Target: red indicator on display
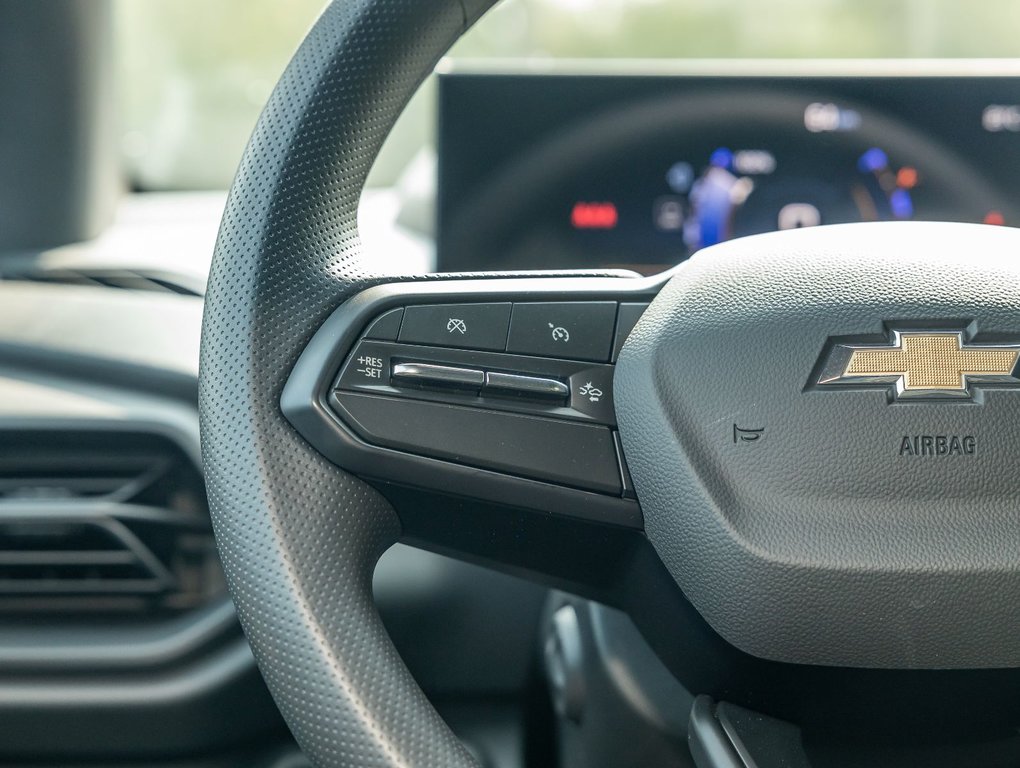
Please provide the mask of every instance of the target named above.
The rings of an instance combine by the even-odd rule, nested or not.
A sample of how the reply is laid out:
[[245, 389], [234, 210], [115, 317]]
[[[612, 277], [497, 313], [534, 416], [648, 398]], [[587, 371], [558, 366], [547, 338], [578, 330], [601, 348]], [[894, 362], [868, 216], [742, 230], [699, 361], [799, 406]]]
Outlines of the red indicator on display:
[[909, 167], [903, 167], [897, 172], [896, 181], [898, 187], [905, 189], [912, 189], [917, 185], [918, 179], [918, 174], [915, 168]]
[[618, 213], [615, 204], [608, 202], [578, 202], [573, 207], [571, 214], [571, 225], [577, 229], [614, 229], [618, 222]]
[[992, 210], [985, 215], [983, 222], [984, 224], [1001, 226], [1005, 224], [1005, 220], [1003, 214], [997, 210]]

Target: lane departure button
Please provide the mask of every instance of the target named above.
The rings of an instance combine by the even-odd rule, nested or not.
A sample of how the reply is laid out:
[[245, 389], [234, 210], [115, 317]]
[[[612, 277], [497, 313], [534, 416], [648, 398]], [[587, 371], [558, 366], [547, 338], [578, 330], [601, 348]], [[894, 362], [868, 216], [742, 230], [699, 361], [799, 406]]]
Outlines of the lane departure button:
[[617, 309], [617, 302], [545, 302], [541, 303], [515, 303], [513, 309], [507, 351], [531, 355], [605, 362], [609, 360], [613, 339]]
[[599, 365], [578, 372], [570, 376], [571, 397], [570, 408], [606, 424], [615, 424], [615, 410], [613, 394], [614, 367], [607, 365]]
[[409, 343], [483, 350], [504, 351], [510, 319], [511, 305], [507, 303], [488, 304], [445, 304], [412, 306], [406, 307], [399, 334], [399, 341]]

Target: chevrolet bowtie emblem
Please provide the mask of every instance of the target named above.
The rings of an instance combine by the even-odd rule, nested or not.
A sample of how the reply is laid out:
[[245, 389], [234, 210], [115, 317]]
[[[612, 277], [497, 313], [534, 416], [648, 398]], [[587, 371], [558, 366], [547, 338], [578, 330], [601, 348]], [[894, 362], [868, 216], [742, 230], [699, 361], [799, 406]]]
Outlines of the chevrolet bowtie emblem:
[[883, 344], [857, 344], [837, 342], [828, 345], [816, 384], [822, 387], [863, 388], [888, 387], [894, 399], [928, 399], [973, 398], [977, 387], [1003, 388], [1020, 386], [1020, 379], [1015, 375], [1020, 354], [1020, 344], [967, 344], [963, 331], [947, 331], [891, 330], [891, 341]]

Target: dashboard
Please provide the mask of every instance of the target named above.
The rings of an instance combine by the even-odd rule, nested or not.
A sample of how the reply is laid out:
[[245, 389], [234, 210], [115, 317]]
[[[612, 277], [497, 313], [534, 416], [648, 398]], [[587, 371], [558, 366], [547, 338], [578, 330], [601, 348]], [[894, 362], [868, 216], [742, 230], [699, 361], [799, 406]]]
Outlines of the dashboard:
[[439, 85], [437, 266], [439, 270], [625, 268], [649, 275], [673, 266], [700, 249], [731, 238], [780, 229], [860, 221], [943, 220], [1005, 225], [1020, 224], [1020, 201], [1013, 185], [1020, 172], [1020, 77], [962, 66], [955, 73], [889, 63], [891, 75], [878, 63], [805, 63], [795, 72], [792, 65], [747, 63], [741, 71], [708, 65], [692, 73], [664, 73], [647, 66], [612, 72], [575, 71], [544, 73], [455, 70], [443, 72]]

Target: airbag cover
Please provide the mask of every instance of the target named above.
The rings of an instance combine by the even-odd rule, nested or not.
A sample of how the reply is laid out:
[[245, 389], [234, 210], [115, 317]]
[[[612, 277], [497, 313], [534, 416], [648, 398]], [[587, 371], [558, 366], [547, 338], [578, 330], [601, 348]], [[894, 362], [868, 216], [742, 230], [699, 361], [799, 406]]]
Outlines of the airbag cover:
[[[757, 657], [795, 663], [886, 668], [1012, 667], [1020, 664], [1020, 389], [981, 387], [970, 397], [935, 400], [897, 399], [890, 386], [818, 387], [818, 373], [835, 338], [882, 344], [896, 328], [960, 330], [969, 344], [1020, 342], [1020, 230], [960, 224], [882, 223], [821, 227], [736, 240], [699, 252], [679, 270], [644, 315], [621, 354], [616, 376], [617, 410], [623, 443], [646, 520], [647, 534], [681, 588], [714, 629], [733, 645]], [[930, 436], [931, 451], [903, 451], [904, 438], [923, 448]], [[938, 453], [941, 437], [960, 449]]]

